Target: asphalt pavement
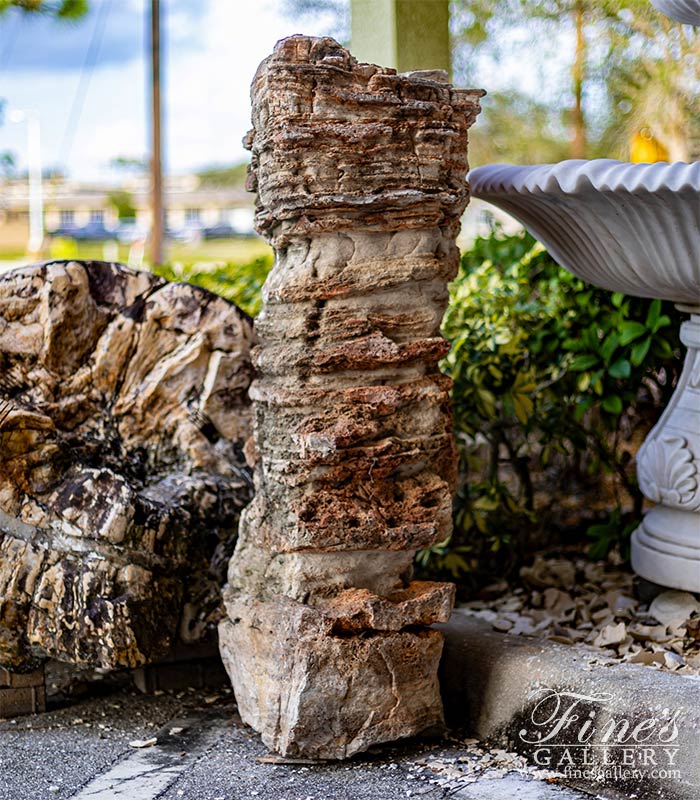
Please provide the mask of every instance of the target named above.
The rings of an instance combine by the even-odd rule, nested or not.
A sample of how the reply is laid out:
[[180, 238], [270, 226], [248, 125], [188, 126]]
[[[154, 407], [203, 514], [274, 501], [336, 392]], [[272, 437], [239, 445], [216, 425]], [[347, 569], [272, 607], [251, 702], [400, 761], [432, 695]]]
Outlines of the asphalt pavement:
[[491, 756], [458, 739], [385, 745], [347, 762], [331, 763], [277, 762], [254, 732], [240, 721], [231, 690], [167, 692], [148, 697], [123, 681], [84, 685], [82, 696], [52, 695], [46, 714], [0, 721], [0, 800], [237, 800], [391, 800], [449, 798], [469, 800], [576, 800], [585, 796], [508, 768], [508, 757], [497, 753], [498, 770], [489, 766]]

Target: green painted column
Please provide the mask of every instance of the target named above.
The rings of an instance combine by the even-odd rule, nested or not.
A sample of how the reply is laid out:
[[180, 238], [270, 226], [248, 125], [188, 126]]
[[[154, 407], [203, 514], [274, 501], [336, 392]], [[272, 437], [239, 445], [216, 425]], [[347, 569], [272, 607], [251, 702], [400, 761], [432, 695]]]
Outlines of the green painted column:
[[451, 58], [449, 28], [449, 0], [351, 0], [351, 51], [358, 60], [394, 67], [400, 72], [425, 69], [442, 69], [451, 72]]

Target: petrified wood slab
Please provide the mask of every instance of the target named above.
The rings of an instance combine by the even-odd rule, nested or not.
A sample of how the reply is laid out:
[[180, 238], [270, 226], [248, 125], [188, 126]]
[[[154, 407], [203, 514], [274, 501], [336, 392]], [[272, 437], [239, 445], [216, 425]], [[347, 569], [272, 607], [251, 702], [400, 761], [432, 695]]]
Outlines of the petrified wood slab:
[[253, 332], [249, 318], [232, 304], [197, 287], [166, 282], [149, 274], [102, 262], [50, 262], [13, 271], [0, 277], [0, 665], [18, 672], [47, 657], [105, 668], [140, 666], [165, 654], [177, 637], [195, 641], [219, 615], [219, 588], [234, 541], [239, 512], [250, 498], [250, 480], [242, 452], [251, 421], [247, 391], [252, 374], [249, 352]]
[[281, 41], [259, 68], [252, 85], [253, 127], [245, 142], [252, 152], [249, 188], [257, 191], [256, 227], [273, 243], [277, 259], [264, 288], [264, 309], [255, 323], [259, 342], [253, 353], [258, 372], [250, 392], [254, 407], [254, 445], [248, 451], [255, 468], [255, 498], [244, 512], [225, 596], [228, 619], [220, 624], [220, 645], [243, 719], [261, 732], [264, 743], [286, 755], [343, 759], [378, 742], [413, 735], [443, 722], [436, 672], [443, 638], [428, 625], [449, 618], [454, 594], [453, 586], [410, 581], [415, 550], [443, 541], [451, 532], [456, 463], [449, 394], [452, 383], [437, 368], [450, 346], [440, 335], [440, 324], [460, 257], [454, 241], [467, 200], [467, 131], [479, 111], [479, 91], [456, 90], [441, 72], [403, 74], [357, 61], [334, 40], [294, 37]]

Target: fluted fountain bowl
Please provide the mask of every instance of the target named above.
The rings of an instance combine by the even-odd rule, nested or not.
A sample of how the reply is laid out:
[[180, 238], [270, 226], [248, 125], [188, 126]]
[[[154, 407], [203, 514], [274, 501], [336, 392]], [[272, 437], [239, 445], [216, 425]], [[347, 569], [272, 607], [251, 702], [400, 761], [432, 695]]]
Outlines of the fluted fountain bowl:
[[658, 10], [675, 21], [696, 26], [700, 26], [700, 0], [651, 0], [652, 5]]
[[491, 165], [475, 169], [469, 175], [472, 195], [494, 203], [518, 219], [542, 243], [559, 263], [578, 276], [600, 287], [638, 296], [665, 299], [690, 307], [700, 307], [700, 164], [630, 164], [604, 159], [590, 161], [572, 160], [550, 165], [529, 166]]
[[700, 593], [700, 164], [627, 164], [609, 160], [595, 160], [526, 167], [495, 165], [478, 168], [470, 173], [472, 194], [507, 210], [544, 244], [552, 256], [569, 271], [600, 287], [633, 295], [670, 300], [692, 315], [681, 327], [681, 339], [688, 348], [684, 369], [667, 408], [637, 454], [637, 472], [641, 490], [656, 506], [644, 516], [632, 539], [632, 565], [639, 575], [659, 585]]

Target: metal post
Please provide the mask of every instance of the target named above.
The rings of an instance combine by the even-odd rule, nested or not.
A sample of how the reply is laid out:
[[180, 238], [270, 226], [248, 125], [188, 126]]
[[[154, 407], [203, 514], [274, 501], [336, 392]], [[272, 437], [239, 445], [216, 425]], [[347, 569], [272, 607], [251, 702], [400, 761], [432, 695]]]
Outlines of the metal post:
[[25, 122], [27, 126], [27, 150], [28, 172], [29, 206], [29, 235], [27, 248], [29, 254], [38, 254], [42, 248], [44, 236], [42, 171], [40, 121], [38, 112], [31, 110], [14, 110], [9, 113], [9, 121], [15, 123]]
[[450, 74], [451, 58], [449, 23], [449, 0], [351, 0], [351, 36], [353, 53], [360, 60], [394, 67], [401, 72], [415, 70], [445, 70]]
[[42, 248], [44, 237], [43, 204], [42, 169], [41, 148], [40, 121], [38, 112], [26, 111], [28, 146], [29, 198], [30, 230], [29, 234], [28, 249], [31, 254], [38, 254]]

